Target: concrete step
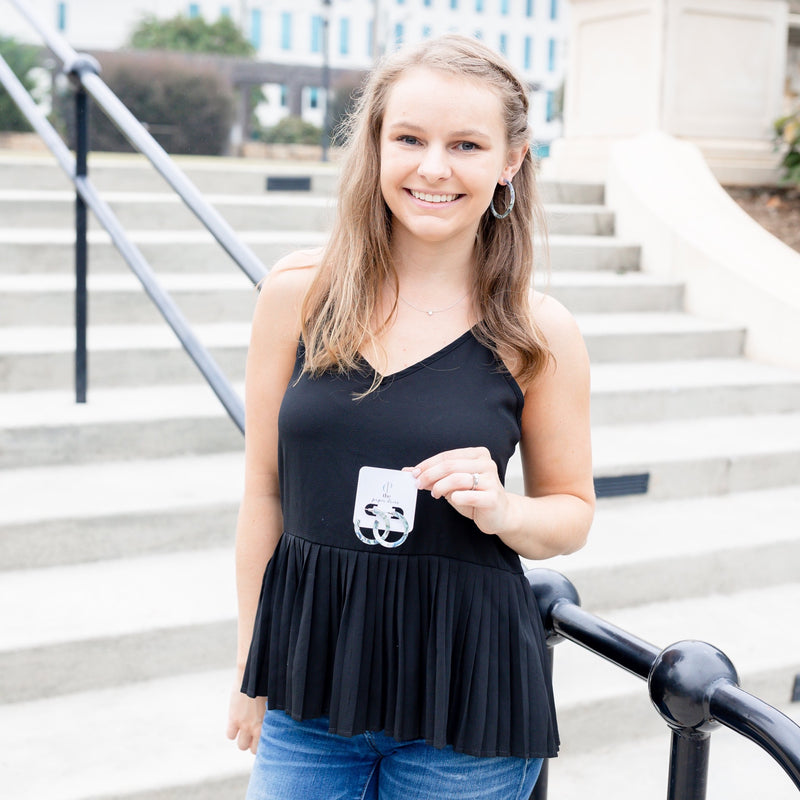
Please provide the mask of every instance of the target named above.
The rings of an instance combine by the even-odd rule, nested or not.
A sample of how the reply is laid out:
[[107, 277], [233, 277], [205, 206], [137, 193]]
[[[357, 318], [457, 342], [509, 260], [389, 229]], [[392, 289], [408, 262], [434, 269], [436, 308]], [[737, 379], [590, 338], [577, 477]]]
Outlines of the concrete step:
[[795, 485], [800, 474], [800, 413], [734, 416], [594, 427], [593, 431], [594, 467], [597, 476], [619, 476], [650, 472], [648, 496], [652, 499], [705, 495], [709, 496], [756, 489]]
[[576, 316], [587, 346], [592, 363], [672, 360], [696, 358], [729, 358], [741, 356], [744, 346], [745, 330], [740, 327], [700, 319], [686, 314], [674, 313], [581, 314]]
[[[172, 156], [172, 160], [204, 194], [265, 194], [268, 176], [310, 176], [312, 194], [332, 196], [339, 176], [336, 163], [328, 163], [229, 158]], [[104, 191], [164, 191], [167, 184], [145, 159], [138, 155], [94, 153], [89, 156], [89, 176], [98, 188]], [[70, 189], [72, 185], [50, 156], [0, 152], [0, 189], [55, 190]], [[540, 195], [544, 203], [603, 204], [605, 187], [601, 184], [576, 181], [558, 182], [540, 180], [538, 186]]]
[[[592, 434], [594, 471], [597, 478], [617, 478], [649, 474], [647, 500], [720, 495], [736, 492], [796, 485], [800, 469], [800, 413], [789, 413], [671, 420], [655, 423], [594, 426]], [[509, 464], [506, 484], [512, 491], [521, 492], [523, 488], [521, 464], [516, 456]]]
[[[75, 404], [74, 393], [67, 391], [7, 393], [0, 395], [0, 469], [45, 465], [74, 464], [101, 461], [166, 457], [170, 456], [235, 451], [243, 447], [243, 437], [207, 384], [93, 390], [89, 403]], [[243, 387], [238, 385], [233, 388], [242, 397]]]
[[[171, 798], [198, 798], [202, 800], [242, 797], [253, 758], [225, 738], [227, 704], [233, 682], [233, 669], [182, 675], [115, 688], [0, 706], [0, 762], [5, 796], [19, 800], [92, 800], [131, 797], [151, 800]], [[48, 748], [48, 759], [40, 758], [44, 748]]]
[[[105, 386], [144, 386], [161, 383], [196, 383], [200, 373], [166, 324], [156, 325], [100, 325], [88, 328], [89, 390]], [[62, 389], [72, 386], [74, 333], [70, 328], [54, 326], [33, 328], [0, 328], [0, 380], [7, 391]], [[210, 351], [224, 373], [233, 381], [243, 381], [247, 345], [249, 337], [249, 323], [242, 322], [194, 326], [194, 332]]]
[[[215, 670], [145, 681], [121, 687], [101, 689], [0, 706], [0, 758], [5, 774], [4, 786], [15, 800], [46, 797], [52, 800], [105, 797], [166, 798], [240, 796], [252, 758], [224, 739], [225, 711], [232, 680], [232, 670]], [[692, 637], [712, 641], [734, 659], [744, 688], [779, 686], [799, 663], [788, 654], [798, 654], [798, 626], [764, 625], [763, 609], [800, 602], [800, 589], [797, 585], [735, 595], [715, 596], [685, 607], [680, 603], [648, 607], [646, 613], [620, 612], [611, 620], [659, 644]], [[564, 757], [552, 765], [554, 789], [567, 773], [566, 762], [585, 758], [591, 761], [611, 747], [639, 747], [643, 741], [660, 740], [659, 756], [666, 761], [667, 741], [665, 726], [649, 703], [644, 683], [565, 642], [557, 648], [555, 680]], [[758, 750], [754, 747], [736, 750], [746, 754], [747, 762], [758, 761]], [[747, 637], [746, 630], [760, 630], [762, 637]], [[214, 787], [215, 794], [202, 794], [202, 785]], [[41, 748], [47, 748], [48, 760], [40, 759]], [[97, 736], [101, 731], [114, 731], [114, 736]], [[615, 791], [607, 796], [628, 796]]]
[[535, 280], [537, 290], [550, 294], [564, 304], [573, 314], [641, 312], [645, 311], [668, 312], [683, 310], [684, 286], [680, 282], [634, 271], [621, 272], [603, 271], [587, 272], [560, 270], [543, 276], [537, 273]]
[[[676, 598], [701, 597], [709, 593], [727, 594], [797, 581], [800, 573], [800, 485], [796, 483], [783, 488], [733, 493], [719, 496], [656, 500], [633, 497], [603, 500], [599, 503], [587, 545], [577, 553], [551, 559], [541, 565], [557, 570], [568, 577], [577, 588], [588, 607], [595, 611], [663, 602]], [[525, 562], [526, 567], [540, 566], [534, 562]]]
[[[324, 196], [290, 193], [271, 193], [262, 195], [229, 195], [209, 194], [204, 197], [235, 229], [252, 229], [314, 231], [326, 231], [332, 222], [335, 209], [333, 201]], [[200, 230], [203, 226], [176, 194], [149, 192], [116, 192], [102, 192], [102, 197], [111, 207], [126, 230]], [[67, 191], [40, 191], [0, 190], [0, 219], [5, 228], [74, 229], [74, 193]], [[100, 230], [102, 226], [90, 215], [90, 229]]]
[[555, 203], [568, 204], [589, 204], [602, 205], [605, 201], [605, 189], [604, 184], [579, 181], [554, 181], [546, 179], [538, 179], [537, 186], [541, 202], [545, 204]]
[[[230, 274], [239, 272], [237, 266], [206, 231], [128, 231], [129, 240], [138, 247], [147, 262], [157, 271], [171, 272], [210, 273], [221, 272]], [[74, 273], [74, 232], [63, 229], [29, 229], [20, 231], [0, 230], [0, 273], [11, 274], [48, 273]], [[294, 250], [318, 247], [325, 242], [325, 234], [306, 231], [260, 231], [239, 234], [239, 238], [250, 246], [267, 267]], [[116, 272], [129, 272], [129, 268], [103, 231], [90, 231], [88, 238], [89, 246], [89, 269], [91, 273]]]
[[[190, 230], [129, 230], [128, 236], [155, 269], [166, 272], [184, 271], [193, 272], [235, 271], [235, 265], [207, 232]], [[74, 232], [67, 229], [31, 228], [22, 230], [0, 229], [0, 273], [71, 272], [74, 262]], [[549, 238], [549, 265], [556, 270], [585, 271], [608, 270], [623, 272], [639, 270], [640, 246], [612, 236], [553, 235]], [[268, 267], [289, 251], [317, 247], [325, 242], [325, 233], [309, 230], [241, 230], [236, 233]], [[89, 231], [90, 268], [91, 272], [127, 271], [127, 267], [103, 231]], [[542, 253], [536, 267], [544, 274], [548, 263]]]
[[[158, 275], [160, 283], [192, 323], [217, 323], [229, 321], [246, 321], [251, 319], [257, 296], [257, 292], [248, 277], [237, 269], [223, 273], [171, 273]], [[72, 325], [74, 318], [74, 277], [67, 273], [47, 273], [43, 274], [0, 275], [0, 326], [23, 325]], [[88, 275], [89, 315], [92, 324], [109, 325], [121, 323], [157, 323], [163, 319], [154, 304], [145, 293], [140, 282], [133, 274], [120, 272]]]
[[[708, 641], [727, 655], [736, 668], [742, 688], [771, 704], [784, 706], [789, 703], [795, 676], [800, 672], [800, 626], [791, 623], [791, 613], [800, 601], [800, 582], [795, 582], [727, 594], [709, 594], [703, 598], [673, 599], [667, 602], [605, 611], [600, 616], [627, 631], [661, 648], [682, 640]], [[627, 743], [663, 732], [665, 724], [654, 710], [647, 695], [645, 682], [568, 641], [555, 646], [554, 685], [562, 735], [574, 751], [588, 752], [599, 746]], [[583, 596], [583, 607], [593, 611], [591, 597]]]
[[236, 451], [182, 457], [98, 462], [0, 470], [0, 570], [24, 570], [139, 555], [193, 550], [232, 544], [243, 476], [243, 455], [241, 441]]
[[[308, 162], [274, 161], [209, 157], [171, 156], [174, 163], [203, 194], [266, 194], [267, 177], [272, 176], [308, 176], [311, 180], [311, 194], [330, 195], [335, 189], [338, 178], [337, 165]], [[106, 191], [150, 192], [171, 191], [167, 183], [145, 158], [139, 155], [92, 153], [89, 157], [89, 177], [99, 190]], [[49, 155], [24, 155], [0, 152], [0, 188], [47, 191], [71, 189], [72, 183]]]
[[[579, 316], [591, 359], [597, 363], [613, 361], [672, 360], [694, 358], [727, 358], [741, 355], [744, 333], [741, 329], [700, 320], [681, 314], [609, 314]], [[93, 325], [88, 331], [90, 387], [147, 385], [153, 383], [191, 383], [197, 381], [197, 370], [169, 328], [165, 325]], [[70, 327], [56, 326], [20, 327], [0, 327], [0, 381], [7, 392], [69, 388], [73, 381], [74, 332]], [[242, 380], [250, 326], [248, 322], [230, 322], [194, 326], [195, 333], [208, 348], [232, 382]]]
[[[263, 229], [324, 231], [329, 229], [335, 217], [335, 201], [328, 197], [303, 193], [270, 192], [264, 195], [208, 194], [204, 198], [237, 230]], [[201, 223], [176, 194], [160, 192], [126, 192], [115, 191], [102, 193], [103, 198], [111, 207], [125, 228], [142, 230], [201, 229]], [[0, 218], [5, 228], [73, 228], [75, 193], [68, 190], [59, 191], [9, 190], [0, 188]], [[595, 235], [612, 235], [614, 230], [614, 213], [604, 206], [562, 203], [548, 205], [545, 210], [550, 234]], [[100, 230], [100, 224], [90, 214], [90, 228]]]
[[0, 595], [0, 704], [10, 703], [126, 684], [158, 677], [228, 667], [236, 645], [236, 604], [232, 545], [222, 549], [147, 556], [35, 570], [4, 572]]
[[[596, 745], [591, 751], [580, 751], [569, 738], [563, 740], [561, 753], [549, 766], [549, 797], [559, 800], [584, 800], [589, 797], [610, 798], [617, 800], [638, 800], [665, 797], [668, 783], [670, 743], [669, 732], [663, 730], [653, 735], [637, 737], [633, 742], [605, 744], [603, 733], [598, 733]], [[798, 791], [787, 775], [766, 753], [753, 743], [723, 727], [712, 732], [707, 787], [707, 798], [723, 798], [727, 800], [750, 800], [754, 798], [768, 798], [772, 800], [797, 800]], [[786, 704], [778, 709], [800, 725], [800, 707], [796, 704]]]
[[[575, 313], [620, 313], [636, 311], [676, 311], [680, 309], [683, 295], [682, 284], [635, 272], [620, 274], [598, 272], [590, 273], [556, 272], [536, 286], [558, 299]], [[235, 270], [222, 273], [161, 273], [158, 278], [190, 321], [198, 323], [250, 320], [257, 295], [250, 281], [243, 273]], [[12, 275], [0, 275], [0, 326], [21, 325], [71, 325], [74, 318], [74, 278], [67, 272]], [[93, 324], [152, 323], [159, 321], [160, 316], [134, 275], [119, 273], [89, 274], [89, 318]]]
[[[172, 455], [231, 451], [241, 448], [241, 436], [208, 386], [204, 384], [189, 384], [123, 388], [94, 388], [87, 404], [75, 404], [73, 391], [5, 392], [0, 399], [0, 469], [134, 458], [156, 458]], [[730, 415], [800, 412], [800, 374], [738, 359], [701, 360], [691, 361], [594, 365], [592, 407], [594, 425], [602, 425]], [[242, 385], [233, 387], [242, 396]]]
[[592, 365], [592, 420], [595, 425], [627, 424], [703, 417], [792, 412], [800, 411], [800, 373], [740, 358], [714, 359], [697, 358], [688, 360], [620, 363], [597, 363]]

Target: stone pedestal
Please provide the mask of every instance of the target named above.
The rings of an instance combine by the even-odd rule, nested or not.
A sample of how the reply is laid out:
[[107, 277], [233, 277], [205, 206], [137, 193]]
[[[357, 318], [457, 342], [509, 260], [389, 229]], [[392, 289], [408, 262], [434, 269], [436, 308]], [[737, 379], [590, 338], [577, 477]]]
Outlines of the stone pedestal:
[[614, 141], [655, 130], [693, 141], [702, 149], [719, 180], [732, 183], [756, 183], [775, 176], [776, 155], [772, 146], [772, 123], [782, 112], [788, 25], [787, 0], [570, 0], [569, 66], [565, 86], [564, 137], [554, 143], [547, 172], [557, 178], [605, 179], [609, 148]]

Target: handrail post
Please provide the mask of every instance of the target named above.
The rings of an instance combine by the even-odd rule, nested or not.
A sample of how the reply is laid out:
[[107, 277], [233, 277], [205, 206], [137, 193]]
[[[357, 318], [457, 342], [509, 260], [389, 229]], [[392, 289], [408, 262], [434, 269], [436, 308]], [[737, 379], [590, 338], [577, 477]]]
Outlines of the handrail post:
[[99, 73], [99, 63], [89, 55], [80, 55], [65, 68], [75, 91], [75, 119], [76, 141], [75, 170], [76, 188], [75, 211], [75, 389], [76, 403], [85, 403], [88, 383], [87, 331], [88, 323], [88, 297], [87, 284], [88, 262], [88, 244], [87, 239], [88, 219], [87, 206], [79, 188], [80, 181], [86, 179], [88, 171], [89, 131], [89, 98], [82, 82], [82, 72], [87, 71], [95, 74]]
[[[88, 383], [87, 362], [87, 334], [88, 312], [87, 281], [88, 250], [87, 239], [87, 206], [79, 191], [76, 191], [75, 208], [75, 352], [75, 387], [76, 403], [85, 403]], [[76, 151], [76, 177], [87, 177], [89, 125], [88, 120], [89, 105], [88, 96], [83, 86], [78, 84], [75, 94]]]
[[[567, 603], [580, 607], [580, 598], [573, 584], [564, 576], [553, 570], [545, 568], [533, 568], [524, 573], [534, 592], [542, 625], [544, 629], [546, 641], [546, 660], [544, 666], [548, 679], [552, 681], [554, 658], [554, 646], [565, 639], [554, 628], [553, 612], [560, 603]], [[544, 758], [540, 773], [529, 800], [547, 800], [549, 773], [549, 760]]]
[[710, 733], [681, 728], [672, 728], [667, 800], [706, 800], [710, 744]]
[[716, 688], [722, 685], [738, 686], [738, 676], [733, 665], [724, 653], [706, 642], [682, 641], [667, 647], [658, 654], [648, 675], [648, 685], [651, 701], [672, 730], [668, 791], [668, 800], [705, 800], [707, 788], [710, 734], [719, 725], [710, 712], [710, 700]]
[[[549, 766], [549, 759], [545, 758], [543, 760], [540, 772], [533, 790], [528, 800], [547, 800], [548, 792]], [[546, 653], [546, 672], [548, 680], [552, 681], [554, 656], [554, 645], [548, 642]]]

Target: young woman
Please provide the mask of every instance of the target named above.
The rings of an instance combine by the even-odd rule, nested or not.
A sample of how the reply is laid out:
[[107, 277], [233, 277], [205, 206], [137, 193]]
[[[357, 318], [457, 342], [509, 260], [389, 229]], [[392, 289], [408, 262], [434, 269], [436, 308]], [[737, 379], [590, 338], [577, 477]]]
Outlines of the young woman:
[[[589, 370], [584, 344], [572, 318], [558, 303], [531, 290], [534, 222], [538, 217], [525, 88], [504, 60], [477, 41], [450, 35], [389, 57], [371, 76], [351, 121], [348, 156], [342, 165], [337, 224], [323, 253], [295, 253], [278, 264], [263, 285], [254, 318], [246, 381], [246, 479], [237, 532], [237, 576], [239, 599], [239, 670], [232, 698], [228, 736], [257, 754], [248, 792], [250, 800], [334, 799], [528, 798], [544, 757], [556, 755], [558, 739], [541, 623], [518, 557], [541, 559], [580, 548], [588, 532], [594, 508], [589, 426]], [[504, 472], [518, 443], [524, 472], [524, 495], [505, 491]]]

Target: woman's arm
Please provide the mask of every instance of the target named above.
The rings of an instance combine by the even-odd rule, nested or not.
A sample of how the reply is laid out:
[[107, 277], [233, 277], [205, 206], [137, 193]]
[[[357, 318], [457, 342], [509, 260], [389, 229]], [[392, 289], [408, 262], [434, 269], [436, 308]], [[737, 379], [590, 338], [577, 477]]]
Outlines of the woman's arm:
[[524, 472], [525, 496], [506, 492], [499, 480], [496, 466], [485, 446], [438, 453], [413, 469], [422, 489], [430, 490], [435, 497], [444, 497], [461, 513], [472, 518], [484, 533], [497, 535], [521, 556], [531, 559], [542, 559], [579, 549], [585, 542], [594, 513], [594, 494], [591, 459], [589, 362], [584, 343], [573, 317], [554, 299], [535, 295], [534, 315], [553, 355], [551, 363], [526, 387], [520, 447]]
[[300, 305], [314, 272], [309, 266], [309, 254], [298, 253], [282, 259], [264, 281], [256, 304], [247, 359], [245, 386], [246, 425], [244, 490], [237, 521], [235, 558], [238, 607], [237, 670], [231, 700], [227, 736], [236, 740], [240, 749], [256, 751], [266, 698], [250, 698], [239, 691], [250, 645], [264, 570], [280, 538], [282, 527], [277, 461], [278, 447], [278, 414], [283, 396], [293, 371], [300, 332]]

